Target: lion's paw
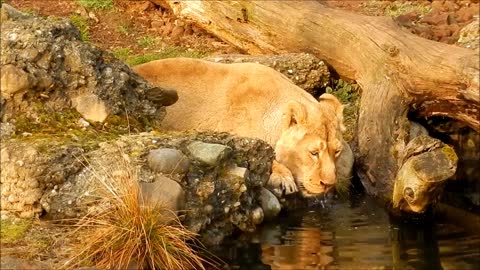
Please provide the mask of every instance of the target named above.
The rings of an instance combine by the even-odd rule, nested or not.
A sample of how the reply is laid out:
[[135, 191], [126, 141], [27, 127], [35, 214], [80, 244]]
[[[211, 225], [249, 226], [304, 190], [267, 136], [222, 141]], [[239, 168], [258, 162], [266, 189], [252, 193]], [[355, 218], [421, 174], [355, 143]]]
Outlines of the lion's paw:
[[268, 184], [271, 188], [275, 190], [275, 193], [286, 194], [286, 195], [297, 192], [298, 190], [294, 180], [293, 176], [290, 171], [282, 171], [282, 173], [274, 172], [271, 173]]

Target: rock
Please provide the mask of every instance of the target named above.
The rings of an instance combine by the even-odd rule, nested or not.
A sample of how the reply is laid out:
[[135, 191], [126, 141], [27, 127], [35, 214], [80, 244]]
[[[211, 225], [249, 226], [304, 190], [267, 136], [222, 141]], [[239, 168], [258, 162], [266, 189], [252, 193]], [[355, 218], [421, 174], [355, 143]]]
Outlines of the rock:
[[[28, 216], [33, 213], [37, 216], [44, 212], [44, 219], [79, 218], [90, 212], [97, 213], [109, 206], [97, 202], [100, 186], [99, 178], [112, 177], [135, 177], [145, 189], [158, 199], [169, 198], [173, 209], [186, 209], [182, 222], [187, 228], [200, 234], [202, 242], [206, 244], [216, 244], [237, 228], [246, 231], [252, 231], [263, 218], [263, 211], [257, 210], [261, 205], [259, 197], [261, 188], [265, 185], [269, 177], [274, 153], [270, 145], [257, 139], [235, 137], [226, 133], [164, 133], [160, 134], [152, 132], [119, 137], [119, 139], [100, 143], [93, 149], [88, 145], [88, 153], [75, 143], [51, 137], [46, 140], [35, 136], [2, 142], [1, 149], [1, 210]], [[170, 149], [178, 153], [186, 153], [190, 164], [185, 174], [171, 174], [166, 180], [148, 166], [149, 153], [159, 150]], [[193, 158], [189, 150], [193, 144], [220, 149], [215, 166], [205, 166], [204, 162]], [[183, 189], [184, 203], [182, 207], [182, 197], [180, 189]]]
[[420, 22], [425, 23], [432, 25], [434, 25], [447, 24], [448, 18], [448, 13], [443, 13], [437, 10], [438, 11], [433, 10], [422, 18], [420, 21]]
[[167, 209], [171, 211], [176, 212], [184, 210], [185, 204], [185, 193], [179, 183], [171, 179], [164, 176], [157, 176], [154, 183], [140, 183], [141, 198], [143, 198], [145, 204], [155, 206], [163, 206]]
[[459, 33], [461, 29], [459, 25], [457, 24], [452, 24], [448, 26], [448, 28], [452, 34], [451, 33], [451, 37], [455, 39], [455, 43], [457, 41], [459, 37]]
[[227, 185], [231, 188], [237, 191], [244, 192], [246, 192], [241, 190], [241, 189], [245, 182], [248, 177], [248, 169], [234, 165], [225, 170], [224, 174], [220, 177], [225, 183]]
[[38, 261], [29, 260], [8, 255], [2, 255], [0, 258], [0, 269], [50, 269], [52, 266], [46, 263]]
[[227, 63], [256, 62], [268, 66], [280, 72], [289, 78], [294, 83], [311, 94], [317, 97], [322, 93], [322, 89], [326, 87], [329, 82], [330, 74], [327, 66], [325, 62], [311, 54], [303, 53], [288, 53], [290, 54], [272, 55], [242, 55], [238, 54], [224, 55], [217, 55], [205, 58], [207, 60], [216, 62]]
[[149, 99], [149, 91], [158, 88], [153, 87], [142, 78], [131, 71], [129, 67], [109, 53], [81, 41], [80, 32], [70, 21], [57, 18], [53, 19], [32, 15], [22, 14], [7, 4], [2, 4], [2, 11], [1, 40], [0, 44], [2, 53], [0, 61], [1, 71], [2, 100], [0, 110], [2, 122], [12, 122], [20, 116], [24, 117], [34, 122], [40, 118], [52, 118], [48, 114], [70, 111], [73, 105], [85, 119], [103, 122], [110, 116], [125, 117], [127, 112], [130, 121], [140, 124], [137, 128], [145, 130], [159, 124], [165, 113], [164, 105]]
[[463, 47], [473, 49], [477, 49], [479, 48], [480, 38], [480, 26], [479, 22], [480, 22], [479, 16], [476, 16], [474, 20], [469, 24], [460, 30], [459, 38], [457, 42], [457, 44]]
[[413, 25], [411, 21], [412, 19], [412, 18], [406, 14], [402, 14], [404, 15], [397, 16], [395, 19], [395, 20], [400, 26], [407, 27], [411, 27]]
[[190, 26], [189, 24], [185, 26], [184, 36], [185, 34], [185, 36], [189, 36], [194, 34], [194, 32], [191, 25]]
[[165, 22], [163, 20], [157, 19], [159, 20], [155, 20], [151, 22], [151, 28], [156, 29], [160, 29], [163, 25], [164, 27]]
[[0, 164], [1, 172], [0, 177], [1, 187], [0, 192], [1, 206], [1, 210], [8, 210], [15, 213], [23, 217], [28, 217], [41, 214], [44, 209], [41, 204], [41, 199], [45, 193], [53, 189], [55, 185], [62, 184], [65, 179], [79, 171], [82, 167], [81, 160], [77, 158], [83, 155], [83, 149], [77, 146], [58, 146], [62, 144], [54, 140], [36, 139], [38, 140], [26, 139], [26, 141], [17, 140], [9, 141], [3, 141], [1, 147], [1, 155]]
[[79, 127], [84, 128], [89, 127], [90, 125], [90, 123], [84, 119], [82, 118], [80, 118], [77, 123]]
[[263, 222], [264, 217], [264, 213], [262, 209], [263, 208], [258, 207], [254, 209], [253, 210], [251, 213], [252, 222], [255, 224], [259, 224]]
[[281, 205], [279, 201], [275, 195], [265, 188], [261, 188], [261, 193], [259, 198], [265, 219], [271, 219], [277, 216], [281, 210]]
[[450, 36], [451, 34], [451, 32], [449, 28], [445, 25], [446, 26], [437, 27], [433, 29], [433, 34], [436, 40], [440, 41], [441, 40]]
[[108, 115], [107, 109], [105, 103], [97, 96], [93, 94], [83, 94], [72, 98], [72, 106], [87, 120], [95, 122], [104, 122]]
[[214, 193], [215, 189], [215, 185], [213, 182], [209, 181], [202, 181], [197, 185], [195, 194], [203, 201], [207, 200], [209, 196], [210, 196]]
[[195, 159], [207, 165], [212, 166], [218, 165], [219, 162], [225, 158], [230, 154], [232, 149], [230, 147], [218, 144], [214, 144], [199, 142], [193, 142], [187, 147], [194, 159]]
[[468, 23], [474, 16], [478, 16], [479, 5], [478, 4], [472, 4], [468, 7], [463, 8], [456, 12], [457, 20], [460, 22], [464, 23]]
[[0, 139], [7, 139], [11, 137], [11, 136], [15, 134], [15, 125], [11, 123], [4, 123], [0, 122]]
[[188, 170], [190, 163], [188, 158], [180, 151], [175, 149], [169, 148], [162, 148], [153, 150], [148, 154], [147, 159], [149, 166], [154, 172], [156, 172], [168, 175], [173, 174], [180, 174], [184, 175]]
[[14, 66], [9, 64], [2, 67], [1, 71], [1, 90], [2, 88], [1, 94], [3, 98], [8, 99], [17, 92], [22, 91], [28, 90], [30, 85], [29, 78], [28, 74], [22, 70]]
[[176, 25], [178, 26], [176, 26], [172, 29], [171, 38], [174, 39], [179, 39], [183, 34], [185, 30], [184, 31], [184, 27], [180, 26]]
[[164, 26], [161, 27], [163, 37], [164, 36], [168, 36], [172, 31], [174, 27], [173, 23], [169, 22], [166, 22]]

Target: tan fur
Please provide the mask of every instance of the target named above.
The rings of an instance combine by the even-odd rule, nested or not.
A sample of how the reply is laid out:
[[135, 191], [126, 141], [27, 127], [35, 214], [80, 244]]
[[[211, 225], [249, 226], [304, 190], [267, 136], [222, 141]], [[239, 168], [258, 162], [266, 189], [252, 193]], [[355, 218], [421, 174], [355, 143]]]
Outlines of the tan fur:
[[154, 85], [163, 88], [177, 90], [179, 98], [178, 102], [167, 108], [167, 115], [162, 124], [164, 128], [172, 130], [206, 130], [230, 132], [239, 136], [254, 137], [267, 141], [275, 148], [276, 160], [272, 166], [271, 185], [282, 189], [287, 193], [296, 192], [298, 186], [303, 196], [314, 196], [325, 192], [336, 183], [335, 162], [342, 147], [341, 120], [336, 116], [341, 115], [343, 109], [336, 98], [327, 96], [325, 102], [317, 100], [290, 81], [280, 73], [263, 65], [250, 63], [223, 64], [187, 58], [176, 58], [155, 61], [140, 65], [133, 68], [136, 72]]

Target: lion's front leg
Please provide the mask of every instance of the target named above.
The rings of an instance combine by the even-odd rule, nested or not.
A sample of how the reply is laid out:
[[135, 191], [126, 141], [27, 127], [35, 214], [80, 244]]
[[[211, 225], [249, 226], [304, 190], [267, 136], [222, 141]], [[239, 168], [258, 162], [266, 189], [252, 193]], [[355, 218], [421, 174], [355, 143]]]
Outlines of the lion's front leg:
[[275, 160], [274, 160], [272, 164], [272, 173], [269, 179], [268, 186], [272, 188], [274, 193], [280, 195], [284, 193], [286, 194], [290, 194], [298, 191], [297, 187], [295, 183], [294, 178], [290, 170], [285, 166]]

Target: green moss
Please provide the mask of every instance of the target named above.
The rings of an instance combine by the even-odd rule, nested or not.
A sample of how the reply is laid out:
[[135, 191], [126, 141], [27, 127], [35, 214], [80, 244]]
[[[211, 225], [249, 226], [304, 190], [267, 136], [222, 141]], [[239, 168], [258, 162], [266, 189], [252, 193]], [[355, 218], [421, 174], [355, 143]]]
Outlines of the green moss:
[[77, 3], [82, 6], [88, 9], [97, 10], [109, 10], [113, 9], [114, 5], [113, 0], [76, 0]]
[[20, 115], [16, 117], [13, 121], [15, 124], [16, 130], [16, 134], [20, 135], [26, 132], [29, 133], [34, 133], [38, 132], [47, 133], [51, 133], [66, 132], [72, 129], [79, 128], [77, 123], [81, 116], [77, 111], [73, 109], [62, 111], [55, 111], [43, 108], [37, 108], [36, 105], [33, 105], [36, 109], [38, 116], [35, 120], [25, 115]]
[[81, 34], [82, 41], [88, 41], [89, 39], [89, 25], [87, 20], [85, 17], [78, 15], [71, 15], [69, 18], [72, 23], [73, 24], [78, 28]]
[[[97, 149], [100, 142], [115, 140], [120, 136], [132, 132], [140, 132], [153, 128], [153, 124], [149, 118], [144, 117], [137, 119], [131, 116], [130, 117], [114, 115], [108, 117], [104, 123], [90, 123], [90, 126], [82, 127], [77, 123], [82, 116], [73, 109], [62, 112], [54, 112], [43, 109], [37, 111], [39, 116], [34, 120], [24, 115], [20, 115], [13, 120], [16, 127], [16, 133], [13, 137], [22, 141], [27, 141], [35, 145], [38, 151], [42, 153], [47, 153], [60, 144], [80, 147], [87, 151]], [[29, 133], [29, 136], [24, 136], [23, 133]]]
[[326, 87], [326, 92], [331, 94], [337, 97], [344, 106], [344, 112], [343, 110], [344, 120], [344, 124], [347, 130], [344, 134], [344, 138], [348, 143], [353, 139], [354, 135], [355, 127], [358, 115], [359, 106], [360, 98], [360, 94], [361, 90], [359, 85], [355, 83], [350, 83], [345, 81], [341, 79], [332, 79], [329, 86]]
[[15, 243], [15, 242], [23, 237], [28, 229], [29, 229], [32, 222], [31, 220], [26, 220], [20, 219], [22, 220], [11, 221], [13, 220], [1, 220], [0, 223], [0, 230], [1, 242], [2, 244]]
[[201, 58], [205, 57], [209, 55], [209, 51], [205, 50], [205, 51], [199, 50], [201, 51], [192, 51], [186, 48], [182, 47], [178, 47], [170, 47], [166, 48], [159, 52], [139, 55], [134, 56], [129, 58], [125, 60], [128, 65], [133, 66], [155, 60], [168, 58], [181, 57], [197, 58]]
[[458, 160], [458, 158], [457, 154], [456, 154], [454, 149], [450, 146], [445, 144], [442, 148], [442, 152], [446, 155], [446, 157], [450, 160], [455, 164], [457, 164]]
[[154, 128], [154, 123], [152, 123], [152, 122], [149, 118], [145, 117], [139, 117], [138, 121], [141, 126], [149, 128]]

